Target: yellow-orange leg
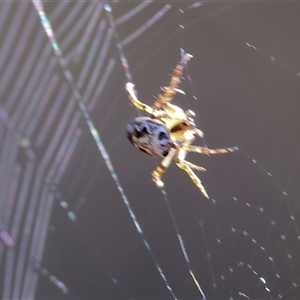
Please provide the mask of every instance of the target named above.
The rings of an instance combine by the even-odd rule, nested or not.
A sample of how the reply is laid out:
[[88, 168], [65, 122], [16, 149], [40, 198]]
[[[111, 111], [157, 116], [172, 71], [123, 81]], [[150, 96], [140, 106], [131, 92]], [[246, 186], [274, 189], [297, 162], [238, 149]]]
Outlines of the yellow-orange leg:
[[166, 170], [170, 165], [175, 156], [178, 152], [178, 150], [174, 148], [172, 149], [171, 149], [168, 155], [163, 159], [161, 163], [152, 173], [152, 180], [155, 184], [157, 187], [161, 188], [165, 185], [164, 184], [161, 179], [161, 177], [165, 172]]
[[163, 103], [171, 101], [177, 92], [180, 92], [185, 93], [177, 89], [181, 81], [181, 77], [183, 72], [184, 67], [193, 56], [187, 53], [184, 53], [181, 58], [181, 60], [176, 66], [173, 70], [173, 73], [168, 87], [161, 87], [161, 91], [152, 107], [155, 110], [161, 109], [160, 108]]
[[[208, 199], [209, 199], [209, 197], [201, 181], [196, 175], [193, 171], [190, 166], [190, 163], [186, 161], [177, 159], [176, 165], [187, 173], [192, 180], [193, 182], [199, 189], [204, 196], [205, 197]], [[205, 170], [204, 167], [203, 170]]]
[[192, 169], [194, 169], [198, 171], [205, 172], [206, 170], [205, 168], [194, 164], [190, 162], [185, 160], [186, 159], [181, 159], [180, 162], [184, 164], [188, 167]]
[[183, 148], [190, 146], [190, 143], [196, 138], [192, 135], [187, 135], [185, 142], [179, 147], [181, 148], [178, 152], [176, 159], [175, 157], [175, 162], [178, 167], [186, 172], [192, 180], [194, 184], [198, 187], [202, 194], [208, 199], [209, 199], [209, 197], [201, 181], [193, 171], [192, 168], [197, 170], [200, 171], [206, 171], [206, 169], [202, 167], [198, 166], [195, 165], [185, 160], [186, 154], [187, 154], [187, 150]]
[[226, 148], [214, 149], [210, 149], [203, 147], [191, 145], [185, 144], [184, 143], [181, 147], [185, 150], [191, 152], [196, 152], [202, 154], [208, 155], [215, 154], [220, 154], [231, 153], [237, 150], [235, 147]]

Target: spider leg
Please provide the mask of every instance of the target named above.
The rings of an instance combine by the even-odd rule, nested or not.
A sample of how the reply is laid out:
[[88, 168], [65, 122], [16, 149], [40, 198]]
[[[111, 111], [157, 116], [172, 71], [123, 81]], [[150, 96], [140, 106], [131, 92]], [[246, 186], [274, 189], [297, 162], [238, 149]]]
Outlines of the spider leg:
[[186, 132], [186, 134], [182, 139], [181, 137], [180, 141], [177, 145], [180, 149], [177, 154], [175, 161], [176, 165], [187, 173], [194, 183], [199, 189], [205, 198], [209, 199], [209, 197], [201, 181], [193, 171], [192, 169], [195, 169], [199, 171], [206, 171], [206, 169], [202, 167], [198, 166], [195, 165], [185, 160], [186, 155], [188, 150], [184, 148], [189, 147], [191, 142], [192, 143], [195, 138], [191, 131], [190, 132]]
[[181, 81], [181, 77], [183, 72], [184, 67], [186, 66], [188, 62], [193, 56], [187, 53], [183, 52], [180, 61], [173, 70], [173, 73], [168, 87], [161, 87], [161, 91], [158, 96], [155, 102], [151, 107], [155, 110], [160, 109], [161, 105], [172, 100], [177, 92], [184, 93], [184, 92], [176, 88], [179, 86], [179, 85]]
[[[194, 183], [199, 189], [205, 198], [209, 199], [209, 197], [201, 181], [192, 170], [192, 166], [196, 166], [186, 161], [178, 155], [177, 159], [176, 160], [176, 165], [187, 173]], [[204, 167], [203, 170], [205, 170]], [[200, 168], [202, 167], [197, 167]], [[179, 152], [181, 152], [180, 150]]]
[[125, 86], [125, 88], [127, 92], [128, 97], [132, 104], [137, 108], [148, 113], [149, 114], [154, 114], [154, 109], [138, 100], [138, 99], [135, 92], [134, 88], [134, 84], [130, 82], [127, 82]]
[[177, 149], [173, 148], [172, 148], [167, 156], [163, 159], [161, 163], [152, 173], [152, 180], [158, 188], [162, 188], [164, 185], [164, 184], [161, 180], [161, 176], [165, 173], [167, 168], [169, 167], [171, 163], [178, 151]]
[[181, 160], [181, 162], [185, 164], [187, 166], [192, 169], [196, 169], [195, 170], [203, 172], [207, 170], [203, 167], [199, 166], [198, 166], [185, 160]]
[[201, 138], [205, 137], [204, 136], [203, 132], [199, 129], [195, 127], [193, 131]]
[[158, 110], [154, 109], [147, 105], [143, 103], [137, 98], [134, 88], [134, 84], [130, 82], [127, 82], [125, 86], [127, 93], [129, 99], [134, 106], [140, 110], [141, 110], [149, 114], [153, 117], [157, 119], [161, 119], [164, 117], [168, 117], [168, 112], [162, 110]]
[[209, 155], [214, 154], [218, 154], [231, 153], [235, 151], [236, 151], [236, 149], [235, 147], [225, 148], [214, 149], [210, 149], [203, 147], [186, 144], [182, 144], [184, 145], [181, 145], [182, 149], [183, 149], [190, 152], [197, 152], [197, 153]]

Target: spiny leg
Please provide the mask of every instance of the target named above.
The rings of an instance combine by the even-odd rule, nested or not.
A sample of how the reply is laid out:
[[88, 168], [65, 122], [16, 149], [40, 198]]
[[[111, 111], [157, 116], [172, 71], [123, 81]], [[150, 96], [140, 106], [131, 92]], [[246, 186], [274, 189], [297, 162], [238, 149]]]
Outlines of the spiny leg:
[[184, 164], [188, 167], [192, 169], [194, 169], [198, 171], [205, 172], [206, 170], [205, 168], [194, 164], [188, 161], [187, 162], [184, 158], [184, 160], [179, 161]]
[[214, 154], [220, 154], [231, 153], [237, 150], [236, 149], [235, 147], [226, 148], [212, 149], [211, 149], [199, 146], [196, 146], [187, 144], [183, 144], [181, 147], [185, 150], [191, 152], [197, 152], [197, 153], [209, 155]]
[[176, 165], [187, 173], [194, 183], [199, 189], [204, 196], [205, 197], [208, 199], [209, 199], [209, 197], [201, 181], [192, 170], [187, 161], [183, 161], [178, 159], [176, 163]]
[[185, 160], [186, 154], [187, 154], [187, 150], [183, 149], [183, 145], [189, 146], [193, 141], [195, 138], [195, 136], [191, 134], [187, 134], [185, 138], [185, 143], [184, 143], [178, 147], [182, 148], [178, 151], [177, 157], [175, 159], [176, 165], [187, 173], [194, 183], [199, 189], [204, 196], [208, 199], [209, 199], [209, 197], [201, 181], [196, 175], [193, 171], [192, 168], [193, 168], [199, 171], [206, 171], [206, 169], [202, 167], [197, 166]]
[[134, 84], [130, 82], [127, 82], [125, 86], [125, 88], [127, 92], [128, 97], [132, 104], [137, 108], [145, 112], [146, 112], [151, 115], [155, 113], [154, 109], [138, 100], [138, 99], [135, 92], [134, 88]]
[[168, 87], [161, 87], [161, 91], [158, 96], [155, 102], [151, 107], [155, 110], [160, 109], [160, 108], [163, 103], [171, 101], [177, 92], [185, 93], [177, 88], [179, 85], [181, 81], [181, 77], [183, 72], [184, 66], [186, 66], [188, 62], [193, 56], [187, 53], [182, 53], [182, 56], [180, 61], [173, 70], [173, 73]]
[[195, 127], [194, 132], [201, 138], [205, 137], [204, 136], [204, 134], [200, 129], [196, 128]]
[[161, 163], [152, 173], [152, 180], [158, 188], [162, 188], [164, 185], [165, 184], [161, 181], [161, 177], [166, 171], [166, 170], [170, 165], [175, 156], [178, 152], [178, 150], [173, 148], [174, 149], [171, 149], [168, 155], [163, 159]]
[[161, 110], [156, 110], [147, 105], [143, 103], [137, 98], [134, 88], [134, 84], [130, 82], [127, 82], [125, 86], [127, 93], [129, 99], [134, 106], [140, 110], [145, 112], [149, 114], [151, 116], [157, 119], [160, 119], [164, 117], [168, 117], [168, 112]]
[[204, 134], [199, 129], [195, 128], [191, 131], [187, 132], [175, 142], [174, 143], [176, 146], [180, 148], [180, 149], [176, 158], [176, 161], [179, 161], [189, 167], [198, 171], [206, 171], [206, 169], [200, 166], [198, 166], [189, 162], [185, 160], [186, 155], [188, 150], [184, 148], [191, 146], [190, 145], [194, 140], [195, 138], [194, 133], [198, 134]]

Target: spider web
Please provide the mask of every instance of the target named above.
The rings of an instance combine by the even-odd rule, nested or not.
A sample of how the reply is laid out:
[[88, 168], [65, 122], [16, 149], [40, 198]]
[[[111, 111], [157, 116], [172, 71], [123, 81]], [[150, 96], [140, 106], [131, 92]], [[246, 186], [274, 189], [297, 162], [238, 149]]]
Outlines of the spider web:
[[[188, 271], [193, 273], [208, 298], [216, 299], [233, 298], [267, 299], [276, 298], [299, 298], [299, 228], [297, 128], [299, 105], [296, 100], [299, 92], [298, 30], [299, 3], [235, 3], [111, 2], [109, 13], [102, 2], [45, 2], [43, 10], [38, 0], [32, 3], [1, 3], [0, 21], [6, 30], [1, 47], [1, 167], [1, 202], [1, 267], [2, 273], [1, 290], [4, 298], [169, 299], [198, 299], [202, 296]], [[124, 92], [124, 83], [134, 81], [141, 101], [151, 104], [159, 86], [168, 84], [169, 74], [179, 59], [180, 47], [193, 54], [182, 87], [188, 96], [177, 96], [173, 103], [197, 113], [196, 122], [204, 132], [206, 139], [194, 141], [212, 148], [239, 145], [240, 151], [234, 154], [209, 157], [189, 154], [188, 159], [207, 168], [207, 173], [198, 173], [212, 200], [206, 201], [184, 172], [171, 165], [163, 178], [166, 187], [162, 194], [151, 182], [151, 172], [158, 163], [133, 148], [124, 135], [125, 124], [139, 113], [128, 102]], [[37, 18], [37, 10], [46, 31], [46, 35]], [[290, 17], [282, 21], [284, 11]]]

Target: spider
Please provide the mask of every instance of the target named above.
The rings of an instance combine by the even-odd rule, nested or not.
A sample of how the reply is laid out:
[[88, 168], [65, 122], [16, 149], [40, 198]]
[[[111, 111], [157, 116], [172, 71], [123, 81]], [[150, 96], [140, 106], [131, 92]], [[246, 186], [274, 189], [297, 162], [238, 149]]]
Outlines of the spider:
[[170, 103], [177, 92], [185, 94], [182, 90], [178, 89], [183, 71], [188, 62], [193, 56], [181, 50], [181, 59], [173, 70], [169, 86], [160, 88], [160, 92], [154, 103], [151, 107], [138, 100], [133, 83], [127, 82], [125, 88], [130, 101], [137, 108], [148, 114], [148, 116], [137, 117], [127, 125], [127, 136], [129, 140], [135, 147], [153, 157], [163, 157], [161, 164], [152, 172], [152, 179], [157, 187], [162, 188], [164, 184], [161, 179], [162, 176], [173, 160], [179, 168], [185, 171], [206, 198], [210, 199], [201, 181], [194, 172], [193, 169], [199, 171], [206, 171], [206, 169], [191, 163], [184, 159], [188, 152], [195, 152], [208, 155], [234, 152], [237, 148], [236, 147], [215, 149], [209, 149], [205, 147], [191, 145], [196, 136], [203, 138], [203, 132], [197, 128], [194, 120], [195, 114], [192, 110], [184, 111], [179, 107]]

